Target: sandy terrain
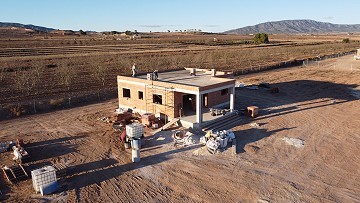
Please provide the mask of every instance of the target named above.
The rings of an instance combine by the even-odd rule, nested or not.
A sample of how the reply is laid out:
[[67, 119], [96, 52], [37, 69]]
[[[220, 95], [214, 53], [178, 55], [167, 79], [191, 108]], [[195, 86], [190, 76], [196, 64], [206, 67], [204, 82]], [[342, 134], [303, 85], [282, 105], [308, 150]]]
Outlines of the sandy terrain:
[[[0, 200], [9, 202], [34, 201], [42, 202], [50, 200], [60, 202], [217, 202], [360, 202], [360, 160], [358, 143], [360, 143], [360, 100], [353, 96], [360, 82], [360, 61], [350, 61], [349, 57], [330, 60], [304, 67], [297, 67], [241, 76], [240, 81], [247, 83], [269, 82], [280, 89], [280, 93], [272, 94], [266, 89], [253, 90], [241, 89], [236, 90], [236, 108], [243, 108], [249, 105], [258, 105], [261, 109], [259, 118], [253, 119], [241, 116], [242, 124], [233, 129], [237, 136], [237, 155], [232, 155], [229, 150], [213, 155], [205, 153], [193, 153], [201, 149], [199, 145], [183, 148], [174, 147], [169, 132], [154, 135], [146, 134], [146, 145], [141, 151], [141, 163], [131, 163], [130, 151], [124, 151], [110, 126], [96, 119], [104, 115], [110, 115], [117, 105], [116, 100], [72, 109], [36, 115], [0, 122], [0, 141], [11, 140], [21, 136], [28, 145], [28, 150], [32, 157], [34, 167], [46, 162], [62, 163], [68, 166], [67, 183], [62, 185], [61, 190], [56, 194], [45, 197], [35, 193], [29, 179], [16, 185], [8, 185], [2, 177], [0, 188], [3, 193]], [[304, 145], [299, 147], [288, 144], [283, 138], [294, 138], [303, 141]], [[3, 152], [0, 156], [0, 164], [10, 164], [9, 154]], [[250, 127], [251, 122], [257, 122], [261, 127]], [[353, 64], [353, 70], [349, 69], [349, 64]]]

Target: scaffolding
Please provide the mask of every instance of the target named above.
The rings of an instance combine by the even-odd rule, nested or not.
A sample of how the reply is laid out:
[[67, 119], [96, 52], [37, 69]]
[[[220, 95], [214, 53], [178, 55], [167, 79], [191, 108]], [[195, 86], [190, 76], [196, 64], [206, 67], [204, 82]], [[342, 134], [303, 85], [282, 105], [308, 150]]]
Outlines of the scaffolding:
[[[174, 109], [175, 111], [174, 102], [174, 88], [170, 87], [166, 87], [158, 86], [152, 84], [150, 85], [145, 85], [146, 108], [146, 112], [155, 114], [159, 113], [165, 115], [165, 122], [166, 124], [169, 120], [168, 116], [169, 117], [174, 117], [175, 114]], [[153, 97], [159, 97], [160, 94], [161, 96], [161, 103], [155, 103], [155, 98]]]

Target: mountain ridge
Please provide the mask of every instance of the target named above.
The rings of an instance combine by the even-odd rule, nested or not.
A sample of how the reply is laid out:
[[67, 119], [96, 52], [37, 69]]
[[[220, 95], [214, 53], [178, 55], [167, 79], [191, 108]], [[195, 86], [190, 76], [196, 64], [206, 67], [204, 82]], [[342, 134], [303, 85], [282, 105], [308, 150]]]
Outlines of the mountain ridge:
[[10, 22], [0, 22], [0, 27], [12, 27], [21, 28], [30, 29], [35, 31], [44, 32], [50, 32], [56, 29], [40, 26], [29, 24], [14, 23]]
[[264, 32], [264, 33], [273, 34], [306, 34], [314, 33], [312, 34], [327, 33], [353, 32], [360, 32], [360, 24], [335, 24], [324, 22], [317, 21], [313, 20], [284, 20], [280, 21], [274, 21], [262, 23], [255, 25], [251, 26], [247, 26], [240, 28], [229, 30], [222, 33], [229, 34], [252, 34]]

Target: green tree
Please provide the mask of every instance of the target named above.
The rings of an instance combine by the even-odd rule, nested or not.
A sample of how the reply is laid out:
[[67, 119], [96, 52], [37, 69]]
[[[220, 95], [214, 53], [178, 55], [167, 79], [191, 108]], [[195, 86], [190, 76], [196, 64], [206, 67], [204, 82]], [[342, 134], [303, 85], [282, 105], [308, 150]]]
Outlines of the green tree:
[[125, 32], [126, 35], [132, 35], [133, 33], [131, 31], [127, 30]]
[[268, 34], [264, 33], [257, 33], [254, 38], [255, 43], [269, 43]]
[[346, 38], [341, 41], [344, 43], [350, 43], [350, 39], [348, 38]]
[[81, 30], [79, 30], [80, 35], [86, 35], [87, 33], [85, 31]]

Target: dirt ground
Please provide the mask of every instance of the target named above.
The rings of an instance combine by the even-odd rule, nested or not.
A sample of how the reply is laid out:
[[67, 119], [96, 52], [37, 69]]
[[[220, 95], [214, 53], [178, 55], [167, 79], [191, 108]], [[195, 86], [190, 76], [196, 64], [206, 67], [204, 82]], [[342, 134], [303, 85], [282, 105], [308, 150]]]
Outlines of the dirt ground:
[[[253, 104], [260, 107], [260, 116], [254, 119], [240, 116], [242, 124], [232, 129], [237, 136], [236, 156], [228, 150], [216, 154], [198, 153], [201, 146], [197, 145], [181, 148], [172, 146], [171, 131], [153, 135], [146, 134], [145, 145], [141, 151], [141, 162], [132, 164], [130, 151], [121, 147], [116, 134], [109, 125], [97, 119], [110, 114], [117, 106], [116, 100], [70, 109], [36, 115], [0, 122], [0, 141], [13, 140], [18, 137], [23, 138], [32, 157], [32, 167], [48, 162], [61, 163], [68, 167], [66, 182], [56, 194], [43, 197], [33, 191], [31, 180], [27, 180], [14, 185], [8, 184], [2, 176], [0, 179], [1, 201], [16, 202], [142, 202], [360, 202], [360, 160], [358, 143], [360, 143], [360, 100], [355, 97], [360, 85], [360, 61], [353, 61], [349, 56], [341, 58], [324, 61], [306, 66], [283, 69], [241, 76], [238, 80], [247, 84], [267, 82], [281, 91], [276, 94], [271, 94], [268, 89], [251, 90], [244, 88], [236, 89], [236, 105], [239, 110]], [[303, 141], [303, 146], [298, 148], [285, 142], [283, 138], [294, 138]], [[0, 158], [1, 165], [11, 164], [9, 153], [1, 153]], [[260, 127], [252, 127], [248, 124], [257, 122]]]

